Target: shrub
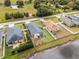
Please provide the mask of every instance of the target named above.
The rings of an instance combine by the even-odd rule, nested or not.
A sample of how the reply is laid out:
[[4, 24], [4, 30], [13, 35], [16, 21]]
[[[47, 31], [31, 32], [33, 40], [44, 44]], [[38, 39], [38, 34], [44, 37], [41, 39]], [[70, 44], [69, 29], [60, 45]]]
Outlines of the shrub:
[[24, 14], [25, 17], [29, 17], [29, 13], [27, 12], [25, 13]]

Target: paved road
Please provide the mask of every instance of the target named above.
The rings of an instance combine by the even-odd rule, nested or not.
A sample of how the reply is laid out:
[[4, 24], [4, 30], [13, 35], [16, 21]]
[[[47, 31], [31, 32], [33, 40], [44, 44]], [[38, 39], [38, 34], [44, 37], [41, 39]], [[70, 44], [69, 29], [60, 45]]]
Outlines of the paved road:
[[[7, 25], [8, 25], [12, 23], [15, 23], [13, 24], [22, 22], [33, 21], [39, 19], [46, 18], [53, 17], [57, 16], [55, 17], [60, 17], [60, 16], [62, 13], [61, 14], [53, 15], [45, 17], [42, 17], [30, 19], [22, 20], [10, 22], [2, 23], [0, 25], [4, 25], [2, 26]], [[63, 13], [66, 14], [78, 13], [79, 11], [75, 11], [75, 12]]]
[[28, 59], [79, 59], [79, 40], [75, 40], [77, 41], [66, 43], [68, 44], [63, 45], [59, 47], [54, 48], [46, 50], [42, 52], [38, 53]]

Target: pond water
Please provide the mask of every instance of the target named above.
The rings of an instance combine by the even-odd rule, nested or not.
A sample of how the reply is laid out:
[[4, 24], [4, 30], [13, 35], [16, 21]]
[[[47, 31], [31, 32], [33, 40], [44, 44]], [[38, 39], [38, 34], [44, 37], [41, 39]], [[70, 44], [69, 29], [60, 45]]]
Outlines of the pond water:
[[37, 53], [33, 56], [32, 56], [28, 59], [79, 59], [79, 40], [77, 40], [73, 42], [70, 42], [59, 47], [52, 48], [41, 52]]

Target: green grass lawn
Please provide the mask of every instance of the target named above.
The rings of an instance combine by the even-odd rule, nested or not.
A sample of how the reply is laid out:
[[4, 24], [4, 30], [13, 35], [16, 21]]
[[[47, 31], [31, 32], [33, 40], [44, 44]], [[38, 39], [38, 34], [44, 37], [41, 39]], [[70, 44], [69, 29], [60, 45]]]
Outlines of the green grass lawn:
[[39, 25], [40, 27], [44, 27], [44, 26], [40, 20], [37, 20], [33, 21], [34, 23]]
[[60, 19], [56, 17], [51, 17], [49, 18], [45, 18], [45, 20], [50, 20], [56, 23], [60, 21]]
[[3, 51], [4, 50], [0, 49], [0, 57], [4, 56], [3, 55]]
[[50, 42], [54, 40], [55, 40], [46, 29], [43, 29], [44, 39], [44, 41], [45, 43]]
[[18, 28], [24, 29], [25, 28], [23, 24], [19, 23], [20, 24], [15, 24], [15, 27], [20, 27]]

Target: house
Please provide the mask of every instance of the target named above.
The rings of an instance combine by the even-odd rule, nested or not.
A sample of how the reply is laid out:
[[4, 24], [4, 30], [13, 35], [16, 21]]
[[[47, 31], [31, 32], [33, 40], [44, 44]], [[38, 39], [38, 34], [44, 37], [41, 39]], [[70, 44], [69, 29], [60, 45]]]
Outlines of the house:
[[69, 16], [65, 15], [63, 16], [62, 14], [61, 18], [64, 24], [66, 24], [68, 26], [76, 26], [74, 25], [79, 26], [79, 17], [77, 16]]
[[18, 5], [11, 5], [10, 7], [14, 9], [18, 9]]
[[31, 23], [28, 24], [28, 30], [30, 31], [31, 37], [32, 38], [41, 38], [43, 35], [42, 31], [39, 26], [39, 25], [36, 24], [31, 22]]
[[11, 45], [19, 42], [20, 42], [24, 40], [23, 35], [23, 34], [20, 28], [14, 27], [16, 28], [12, 27], [14, 28], [8, 28], [7, 32], [6, 35], [7, 33], [6, 38], [6, 44], [9, 46], [13, 46]]
[[32, 22], [31, 22], [26, 25], [28, 25], [28, 29], [30, 33], [30, 36], [34, 45], [37, 45], [35, 46], [42, 44], [40, 41], [43, 41], [41, 40], [43, 36], [43, 33], [40, 27], [38, 27], [40, 26]]
[[52, 21], [51, 20], [43, 22], [47, 29], [54, 34], [59, 31], [60, 31], [59, 26], [55, 23]]
[[0, 30], [0, 48], [2, 48], [2, 30]]

